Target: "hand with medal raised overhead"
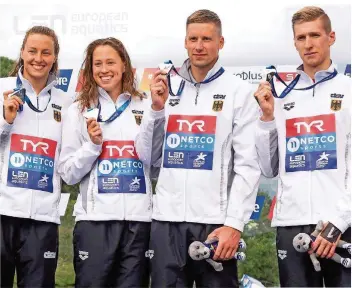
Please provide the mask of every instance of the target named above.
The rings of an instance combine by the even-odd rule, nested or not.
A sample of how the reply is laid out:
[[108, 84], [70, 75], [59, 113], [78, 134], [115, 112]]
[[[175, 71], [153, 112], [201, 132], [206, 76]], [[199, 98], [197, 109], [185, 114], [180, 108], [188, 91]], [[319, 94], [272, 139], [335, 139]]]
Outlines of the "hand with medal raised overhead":
[[88, 133], [91, 140], [95, 145], [102, 145], [103, 141], [103, 137], [101, 128], [99, 124], [95, 118], [90, 118], [86, 120]]
[[14, 90], [8, 90], [10, 91], [6, 91], [3, 93], [4, 101], [3, 105], [4, 107], [4, 114], [3, 116], [6, 122], [12, 125], [17, 115], [18, 110], [20, 110], [20, 105], [24, 104], [22, 100], [14, 92]]
[[254, 95], [254, 96], [257, 100], [260, 107], [263, 113], [260, 119], [265, 122], [268, 122], [274, 120], [274, 98], [271, 89], [270, 83], [266, 81], [262, 83], [261, 82], [257, 90]]
[[169, 94], [169, 90], [166, 71], [162, 70], [159, 70], [154, 73], [150, 86], [150, 87], [152, 102], [152, 109], [155, 111], [159, 111], [163, 109], [164, 109], [165, 103], [167, 100]]

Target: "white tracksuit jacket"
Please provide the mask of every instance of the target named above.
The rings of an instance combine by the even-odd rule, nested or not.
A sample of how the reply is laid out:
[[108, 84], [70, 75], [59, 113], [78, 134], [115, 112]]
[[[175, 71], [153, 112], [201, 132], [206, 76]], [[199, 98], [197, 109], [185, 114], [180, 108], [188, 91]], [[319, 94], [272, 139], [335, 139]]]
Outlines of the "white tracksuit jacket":
[[[146, 165], [161, 166], [156, 191], [156, 195], [153, 208], [153, 219], [163, 221], [190, 222], [212, 224], [222, 224], [233, 227], [242, 231], [254, 208], [260, 174], [260, 170], [255, 149], [255, 123], [258, 114], [258, 107], [254, 99], [252, 87], [235, 76], [225, 71], [221, 76], [206, 84], [193, 84], [189, 71], [189, 60], [186, 60], [179, 73], [188, 80], [180, 97], [169, 95], [165, 109], [157, 112], [149, 109], [143, 119], [140, 132], [136, 139], [136, 149], [140, 158]], [[171, 78], [173, 92], [176, 92], [182, 79], [176, 75]], [[208, 79], [218, 72], [221, 66], [218, 61], [205, 78]]]
[[[96, 221], [119, 220], [142, 221], [147, 222], [151, 221], [152, 207], [152, 192], [148, 167], [144, 167], [142, 163], [138, 158], [134, 146], [134, 141], [140, 127], [140, 121], [147, 106], [150, 106], [150, 100], [132, 97], [132, 101], [124, 112], [111, 123], [99, 123], [103, 133], [103, 145], [96, 145], [91, 141], [87, 131], [86, 119], [83, 117], [77, 101], [68, 108], [68, 117], [64, 123], [62, 152], [60, 157], [59, 172], [65, 182], [69, 184], [80, 183], [80, 193], [74, 208], [74, 213], [77, 221], [86, 220]], [[101, 105], [101, 115], [103, 120], [108, 119], [114, 112], [116, 108], [121, 106], [130, 97], [124, 93], [119, 96], [115, 104], [106, 91], [98, 87], [99, 93], [99, 101]]]
[[[303, 91], [292, 90], [285, 98], [279, 99], [275, 98], [274, 120], [270, 122], [257, 121], [256, 144], [262, 171], [265, 176], [270, 177], [278, 175], [278, 188], [277, 199], [272, 222], [272, 226], [290, 226], [316, 224], [319, 220], [330, 221], [343, 232], [350, 226], [351, 217], [350, 184], [351, 118], [351, 79], [343, 74], [339, 74], [332, 79], [317, 85], [314, 89]], [[313, 84], [312, 79], [299, 67], [297, 71], [301, 76], [295, 88], [307, 87]], [[315, 74], [315, 81], [319, 81], [334, 71], [333, 63], [327, 71], [320, 71]], [[284, 88], [282, 84], [277, 86], [278, 95]]]
[[0, 79], [0, 202], [0, 215], [4, 215], [22, 218], [29, 218], [41, 221], [60, 223], [59, 204], [61, 189], [61, 180], [57, 172], [57, 167], [61, 145], [61, 139], [62, 121], [65, 117], [65, 112], [72, 101], [64, 92], [55, 88], [56, 80], [54, 76], [49, 77], [48, 85], [37, 95], [29, 82], [19, 72], [19, 76], [29, 98], [34, 106], [40, 110], [48, 109], [41, 114], [32, 110], [26, 103], [23, 107], [23, 111], [18, 113], [13, 124], [8, 124], [3, 117], [3, 92], [16, 88], [16, 77], [4, 78]]

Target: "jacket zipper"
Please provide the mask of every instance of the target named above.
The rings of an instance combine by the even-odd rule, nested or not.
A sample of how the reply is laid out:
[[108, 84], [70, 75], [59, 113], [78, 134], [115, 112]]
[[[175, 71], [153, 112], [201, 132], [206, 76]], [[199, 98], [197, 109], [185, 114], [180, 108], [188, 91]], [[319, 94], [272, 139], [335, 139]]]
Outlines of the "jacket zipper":
[[[35, 195], [33, 189], [31, 189], [31, 201], [30, 214], [30, 218], [34, 218], [32, 216], [34, 204], [35, 197], [34, 197]], [[40, 130], [39, 123], [39, 114], [35, 112], [36, 113], [37, 127], [37, 136], [40, 137], [39, 130]], [[39, 109], [39, 103], [38, 94], [37, 97], [37, 109]]]
[[[93, 175], [92, 183], [91, 194], [91, 211], [94, 212], [95, 206], [94, 192], [96, 185], [96, 177], [98, 177], [96, 170], [98, 169], [98, 165], [96, 161], [96, 163], [97, 164], [93, 165], [97, 167], [91, 172], [91, 175]], [[88, 182], [88, 186], [89, 188], [89, 184]], [[88, 195], [88, 190], [87, 193]], [[88, 205], [88, 200], [87, 203]], [[88, 211], [88, 206], [87, 209]], [[98, 191], [97, 192], [98, 194]]]
[[197, 105], [197, 102], [199, 94], [200, 84], [197, 83], [195, 84], [196, 90], [195, 105]]
[[185, 171], [184, 187], [184, 221], [186, 221], [187, 208], [186, 201], [186, 196], [187, 192], [186, 194], [187, 180], [187, 171]]

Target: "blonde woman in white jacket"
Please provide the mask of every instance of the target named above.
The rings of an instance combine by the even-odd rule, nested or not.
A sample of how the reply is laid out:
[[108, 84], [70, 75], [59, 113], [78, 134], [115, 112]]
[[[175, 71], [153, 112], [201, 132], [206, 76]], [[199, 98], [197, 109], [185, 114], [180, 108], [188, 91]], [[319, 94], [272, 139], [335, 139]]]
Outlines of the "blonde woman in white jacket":
[[[55, 33], [51, 28], [40, 26], [34, 26], [26, 32], [20, 52], [20, 56], [10, 77], [0, 79], [0, 115], [0, 226], [1, 266], [0, 287], [13, 287], [15, 270], [17, 275], [17, 284], [21, 287], [55, 287], [55, 271], [57, 265], [59, 211], [59, 202], [61, 190], [61, 181], [57, 171], [57, 167], [61, 144], [61, 138], [62, 120], [71, 101], [63, 92], [55, 87], [58, 68], [59, 42]], [[21, 89], [18, 94], [12, 95], [15, 89]]]
[[114, 38], [97, 39], [88, 45], [83, 66], [83, 87], [76, 102], [69, 108], [67, 120], [64, 124], [62, 153], [60, 158], [59, 171], [64, 181], [69, 184], [80, 183], [80, 192], [74, 210], [76, 221], [74, 232], [74, 263], [77, 287], [142, 287], [148, 285], [148, 258], [144, 257], [148, 248], [152, 207], [152, 197], [149, 170], [145, 168], [135, 152], [134, 142], [145, 107], [150, 105], [136, 89], [129, 55], [121, 42]]

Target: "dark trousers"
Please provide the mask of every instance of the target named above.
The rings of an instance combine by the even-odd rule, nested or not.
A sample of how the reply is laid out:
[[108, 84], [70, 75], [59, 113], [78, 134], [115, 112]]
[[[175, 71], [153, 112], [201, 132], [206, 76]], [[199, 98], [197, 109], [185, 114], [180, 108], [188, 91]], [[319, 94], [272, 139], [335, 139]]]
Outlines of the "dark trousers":
[[150, 222], [116, 221], [80, 221], [76, 223], [73, 234], [74, 256], [74, 267], [76, 275], [75, 283], [76, 287], [126, 287], [130, 288], [148, 287], [149, 279], [149, 262], [146, 253], [148, 250], [150, 230]]
[[237, 264], [236, 260], [223, 261], [223, 271], [218, 272], [206, 261], [193, 261], [188, 254], [188, 247], [194, 241], [205, 241], [208, 235], [214, 230], [223, 225], [217, 225], [180, 222], [167, 222], [152, 220], [150, 248], [151, 253], [151, 268], [152, 288], [181, 287], [193, 287], [194, 281], [197, 288], [204, 287], [238, 287]]
[[[292, 243], [294, 237], [299, 233], [305, 233], [310, 235], [315, 230], [315, 225], [307, 225], [303, 226], [277, 227], [277, 233], [276, 244], [277, 248], [279, 269], [280, 283], [281, 287], [320, 287], [324, 286], [329, 287], [351, 287], [351, 268], [346, 268], [330, 259], [321, 258], [317, 258], [321, 265], [321, 272], [316, 272], [308, 254], [309, 253], [300, 253], [295, 250]], [[351, 258], [351, 255], [345, 249], [336, 248], [335, 253], [336, 253], [345, 258]], [[342, 235], [341, 239], [349, 243], [351, 242], [351, 230], [350, 228]]]
[[54, 223], [45, 222], [28, 219], [12, 217], [1, 215], [0, 233], [1, 259], [0, 267], [1, 265], [0, 287], [13, 287], [15, 270], [17, 274], [17, 283], [18, 287], [55, 287], [55, 273], [57, 265], [58, 253], [58, 225]]

